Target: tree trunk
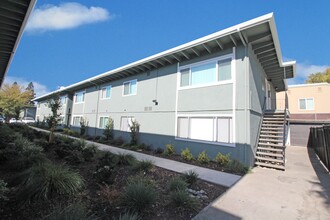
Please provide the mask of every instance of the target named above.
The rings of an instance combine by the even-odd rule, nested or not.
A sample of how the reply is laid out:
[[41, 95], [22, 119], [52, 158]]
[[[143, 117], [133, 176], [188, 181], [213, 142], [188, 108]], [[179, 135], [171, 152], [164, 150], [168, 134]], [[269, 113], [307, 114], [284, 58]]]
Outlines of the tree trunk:
[[53, 127], [51, 127], [49, 138], [49, 143], [53, 143], [54, 139], [54, 134], [55, 128]]

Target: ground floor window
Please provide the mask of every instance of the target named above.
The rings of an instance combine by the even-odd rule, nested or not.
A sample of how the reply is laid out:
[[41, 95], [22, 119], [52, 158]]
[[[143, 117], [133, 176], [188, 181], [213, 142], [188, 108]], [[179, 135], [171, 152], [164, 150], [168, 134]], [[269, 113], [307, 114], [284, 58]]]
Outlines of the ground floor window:
[[100, 117], [99, 124], [99, 128], [105, 129], [105, 128], [109, 121], [109, 117]]
[[179, 116], [177, 123], [177, 137], [182, 138], [198, 140], [214, 142], [232, 143], [233, 139], [232, 121], [232, 117], [217, 117], [219, 116], [213, 117], [214, 116], [206, 117], [201, 117]]
[[314, 99], [312, 98], [302, 98], [304, 99], [299, 99], [299, 109], [302, 110], [314, 110]]
[[125, 116], [121, 117], [121, 129], [119, 130], [124, 131], [125, 131], [129, 132], [130, 130], [131, 125], [132, 127], [132, 122], [135, 120], [134, 117], [130, 116]]
[[82, 117], [80, 116], [75, 116], [73, 117], [73, 121], [72, 125], [75, 126], [80, 126], [80, 121], [81, 123]]

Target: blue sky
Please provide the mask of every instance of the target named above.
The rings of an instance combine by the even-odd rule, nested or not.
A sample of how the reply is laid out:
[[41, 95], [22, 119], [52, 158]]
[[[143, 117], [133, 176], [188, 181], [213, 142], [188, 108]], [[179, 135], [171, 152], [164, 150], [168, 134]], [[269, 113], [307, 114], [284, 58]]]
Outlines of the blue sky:
[[285, 60], [297, 60], [297, 77], [290, 84], [303, 83], [307, 75], [314, 72], [323, 71], [330, 63], [329, 55], [330, 39], [330, 1], [326, 0], [303, 1], [293, 0], [287, 1], [241, 0], [231, 1], [209, 0], [140, 0], [85, 0], [75, 1], [39, 0], [28, 24], [6, 78], [6, 82], [10, 83], [16, 81], [22, 85], [33, 80], [37, 95], [43, 94], [99, 74], [171, 48], [259, 16], [269, 13], [274, 12], [282, 53]]

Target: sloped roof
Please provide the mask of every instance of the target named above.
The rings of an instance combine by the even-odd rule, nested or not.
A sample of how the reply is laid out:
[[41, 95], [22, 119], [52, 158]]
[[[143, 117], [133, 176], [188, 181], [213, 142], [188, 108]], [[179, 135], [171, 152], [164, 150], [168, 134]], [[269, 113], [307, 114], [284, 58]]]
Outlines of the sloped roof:
[[286, 79], [295, 77], [295, 61], [289, 62], [283, 62], [275, 23], [273, 13], [265, 15], [234, 26], [228, 28], [179, 46], [154, 55], [90, 78], [68, 86], [35, 99], [35, 101], [47, 99], [52, 95], [56, 93], [62, 93], [73, 92], [86, 87], [104, 83], [158, 68], [209, 54], [237, 46], [250, 44], [255, 54], [262, 66], [267, 76], [268, 80], [272, 82], [277, 91], [282, 91], [287, 88]]
[[0, 3], [0, 87], [3, 82], [18, 45], [28, 18], [37, 0], [1, 0]]

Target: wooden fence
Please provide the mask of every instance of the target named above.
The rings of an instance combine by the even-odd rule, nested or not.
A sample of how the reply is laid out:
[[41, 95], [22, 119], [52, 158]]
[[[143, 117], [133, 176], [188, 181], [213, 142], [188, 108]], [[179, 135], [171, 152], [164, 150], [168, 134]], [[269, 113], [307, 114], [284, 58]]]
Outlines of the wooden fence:
[[324, 126], [322, 127], [311, 127], [309, 136], [308, 147], [313, 148], [320, 159], [330, 172], [330, 126]]

